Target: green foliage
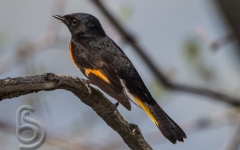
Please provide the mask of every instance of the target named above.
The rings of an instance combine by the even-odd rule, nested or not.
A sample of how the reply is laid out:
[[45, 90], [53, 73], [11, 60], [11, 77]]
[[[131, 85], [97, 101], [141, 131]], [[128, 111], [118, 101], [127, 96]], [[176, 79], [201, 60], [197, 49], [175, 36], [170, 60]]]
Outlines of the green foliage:
[[131, 18], [132, 12], [133, 9], [132, 9], [131, 5], [122, 5], [120, 8], [119, 14], [118, 14], [121, 21], [122, 22], [126, 22]]
[[195, 63], [199, 62], [202, 56], [202, 54], [200, 50], [200, 45], [194, 40], [189, 40], [185, 43], [184, 52], [184, 53], [186, 57], [187, 61], [189, 61], [189, 63]]
[[[214, 76], [214, 71], [215, 71], [208, 62], [206, 57], [204, 57], [204, 50], [205, 50], [202, 45], [201, 45], [199, 40], [195, 38], [192, 38], [188, 40], [184, 43], [184, 55], [186, 59], [187, 64], [191, 70], [192, 71], [193, 71], [199, 76], [204, 79], [209, 80], [213, 78]], [[208, 50], [210, 49], [205, 49]]]

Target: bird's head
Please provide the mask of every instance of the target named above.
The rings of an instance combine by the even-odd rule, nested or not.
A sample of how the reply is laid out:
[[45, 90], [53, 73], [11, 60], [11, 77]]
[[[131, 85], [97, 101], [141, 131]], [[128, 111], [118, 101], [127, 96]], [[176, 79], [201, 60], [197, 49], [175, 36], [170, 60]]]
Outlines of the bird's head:
[[72, 38], [77, 37], [90, 37], [105, 36], [105, 33], [98, 19], [93, 16], [89, 14], [83, 13], [75, 13], [73, 14], [69, 14], [64, 16], [54, 15], [53, 17], [62, 21], [69, 29], [72, 35]]

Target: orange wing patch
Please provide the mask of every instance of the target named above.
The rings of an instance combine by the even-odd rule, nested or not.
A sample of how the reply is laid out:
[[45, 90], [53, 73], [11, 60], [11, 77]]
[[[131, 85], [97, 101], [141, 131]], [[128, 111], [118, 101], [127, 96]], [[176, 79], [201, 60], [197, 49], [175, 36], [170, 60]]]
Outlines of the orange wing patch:
[[144, 102], [141, 101], [143, 100], [141, 100], [136, 96], [134, 96], [134, 98], [139, 105], [147, 114], [154, 123], [158, 126], [158, 122], [151, 112], [150, 110]]
[[107, 77], [98, 70], [94, 69], [85, 69], [85, 73], [87, 77], [88, 77], [90, 73], [95, 75], [102, 79], [104, 81], [110, 84], [110, 82]]
[[[106, 76], [98, 70], [94, 69], [85, 69], [85, 75], [88, 77], [90, 73], [95, 75], [96, 76], [97, 76], [104, 81], [110, 84], [110, 82]], [[79, 68], [75, 62], [75, 61], [73, 57], [72, 49], [72, 45], [71, 41], [69, 46], [70, 52], [70, 56], [72, 61], [77, 68]]]

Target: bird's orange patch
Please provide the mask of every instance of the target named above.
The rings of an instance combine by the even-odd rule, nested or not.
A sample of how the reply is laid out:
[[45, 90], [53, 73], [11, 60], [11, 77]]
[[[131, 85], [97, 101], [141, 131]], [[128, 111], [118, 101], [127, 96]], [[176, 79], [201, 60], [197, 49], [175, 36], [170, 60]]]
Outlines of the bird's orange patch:
[[139, 104], [139, 105], [147, 114], [154, 123], [158, 126], [158, 121], [157, 120], [152, 113], [148, 107], [141, 99], [136, 96], [134, 96], [135, 101]]
[[69, 48], [70, 52], [70, 56], [72, 61], [77, 68], [78, 68], [78, 67], [75, 62], [73, 57], [72, 48], [72, 43], [70, 42]]
[[96, 76], [97, 76], [103, 80], [104, 81], [110, 84], [110, 82], [106, 76], [98, 70], [94, 69], [85, 69], [85, 75], [88, 77], [90, 73], [95, 75]]

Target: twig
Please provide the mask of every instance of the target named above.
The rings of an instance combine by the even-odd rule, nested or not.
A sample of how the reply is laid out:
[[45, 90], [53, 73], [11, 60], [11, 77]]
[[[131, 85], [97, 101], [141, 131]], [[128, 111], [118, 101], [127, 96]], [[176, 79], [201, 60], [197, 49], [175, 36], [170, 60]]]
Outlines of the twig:
[[105, 7], [102, 2], [103, 1], [97, 0], [91, 0], [99, 9], [114, 26], [116, 29], [123, 37], [133, 48], [140, 56], [148, 66], [149, 68], [157, 78], [160, 83], [164, 85], [166, 89], [178, 91], [191, 93], [199, 95], [201, 95], [213, 98], [220, 101], [228, 103], [228, 104], [240, 106], [240, 99], [232, 97], [229, 96], [220, 92], [214, 91], [209, 89], [192, 87], [173, 83], [166, 77], [165, 76], [163, 72], [155, 65], [147, 55], [145, 52], [149, 51], [148, 50], [144, 50], [143, 48], [139, 46], [133, 37], [133, 36], [128, 33]]
[[58, 89], [63, 89], [71, 92], [77, 96], [81, 101], [92, 108], [105, 122], [121, 136], [124, 141], [131, 149], [138, 150], [150, 150], [152, 149], [149, 145], [144, 139], [142, 135], [140, 130], [137, 125], [129, 123], [123, 119], [123, 118], [116, 108], [115, 105], [110, 102], [100, 91], [96, 89], [91, 87], [92, 94], [89, 97], [88, 90], [82, 80], [77, 77], [68, 76], [64, 75], [56, 75], [51, 73], [47, 73], [47, 74], [32, 76], [12, 78], [8, 78], [0, 80], [0, 100], [16, 97], [27, 94], [42, 91], [50, 91]]
[[225, 45], [233, 41], [234, 39], [234, 38], [233, 34], [228, 34], [216, 40], [212, 40], [208, 34], [202, 29], [201, 28], [197, 28], [195, 31], [196, 35], [205, 43], [211, 48], [216, 51], [216, 50]]

